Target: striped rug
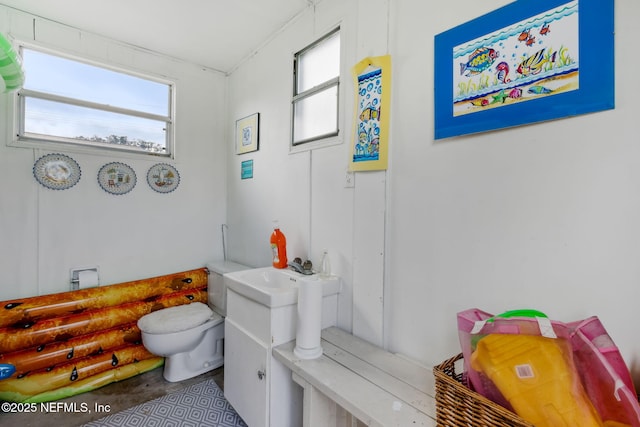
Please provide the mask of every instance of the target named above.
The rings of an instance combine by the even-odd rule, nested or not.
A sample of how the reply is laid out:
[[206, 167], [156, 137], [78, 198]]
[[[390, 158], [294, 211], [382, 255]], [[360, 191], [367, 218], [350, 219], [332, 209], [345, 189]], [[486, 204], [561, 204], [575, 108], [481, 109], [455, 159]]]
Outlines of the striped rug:
[[203, 382], [192, 385], [179, 392], [175, 392], [128, 409], [85, 424], [86, 427], [133, 427], [137, 426], [144, 427], [197, 427], [201, 426], [214, 427], [243, 427], [247, 426], [224, 397], [223, 392], [211, 378]]

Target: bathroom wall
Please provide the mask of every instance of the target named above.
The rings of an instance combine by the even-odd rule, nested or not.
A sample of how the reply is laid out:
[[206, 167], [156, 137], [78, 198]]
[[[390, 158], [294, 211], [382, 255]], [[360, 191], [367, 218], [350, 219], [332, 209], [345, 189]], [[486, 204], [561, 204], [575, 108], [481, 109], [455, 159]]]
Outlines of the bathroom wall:
[[[640, 14], [640, 2], [616, 1], [616, 109], [528, 126], [437, 141], [433, 140], [433, 41], [436, 34], [510, 3], [505, 0], [439, 2], [437, 6], [420, 0], [384, 1], [375, 2], [324, 0], [297, 21], [286, 28], [229, 77], [229, 111], [233, 119], [258, 111], [264, 116], [260, 150], [252, 155], [228, 155], [228, 213], [232, 257], [258, 265], [269, 264], [268, 237], [272, 218], [278, 217], [291, 242], [289, 250], [319, 259], [322, 247], [328, 247], [346, 284], [341, 322], [359, 335], [428, 364], [438, 363], [459, 351], [455, 313], [472, 306], [496, 313], [515, 308], [536, 307], [555, 319], [569, 321], [598, 314], [637, 376], [640, 369], [640, 347], [632, 318], [639, 296], [640, 211], [637, 122], [640, 107], [635, 99], [640, 83], [636, 77], [633, 19]], [[315, 39], [338, 20], [343, 24], [345, 134], [350, 133], [352, 106], [350, 67], [366, 56], [392, 54], [393, 69], [389, 166], [387, 172], [355, 173], [355, 188], [343, 188], [348, 157], [347, 144], [295, 154], [289, 152], [289, 101], [291, 94], [291, 58], [295, 51]], [[256, 167], [253, 180], [240, 180], [239, 163], [253, 157]], [[362, 270], [372, 273], [364, 281]]]
[[[229, 258], [252, 265], [262, 266], [271, 264], [269, 241], [273, 220], [277, 219], [288, 240], [288, 254], [291, 259], [298, 256], [319, 265], [323, 249], [328, 249], [334, 273], [342, 276], [344, 288], [340, 298], [339, 325], [380, 344], [383, 330], [383, 286], [386, 172], [375, 172], [358, 175], [354, 189], [346, 184], [349, 150], [346, 142], [352, 130], [353, 99], [351, 67], [363, 57], [387, 54], [388, 35], [387, 20], [389, 5], [385, 0], [336, 2], [324, 0], [320, 2], [292, 22], [229, 76], [229, 136], [234, 134], [234, 121], [256, 112], [260, 113], [260, 145], [258, 151], [236, 156], [232, 148], [228, 152], [228, 190]], [[293, 54], [339, 25], [341, 29], [341, 41], [343, 50], [340, 112], [341, 132], [338, 143], [326, 147], [309, 150], [290, 149], [290, 113]], [[241, 161], [254, 160], [254, 175], [252, 179], [240, 179]], [[233, 137], [228, 142], [233, 147]]]
[[[633, 96], [640, 92], [635, 63], [635, 17], [640, 16], [640, 2], [616, 0], [616, 110], [602, 112], [511, 129], [433, 141], [433, 39], [436, 34], [509, 3], [505, 0], [439, 2], [437, 6], [420, 0], [322, 0], [277, 34], [227, 78], [217, 73], [36, 18], [40, 42], [176, 79], [178, 85], [179, 145], [175, 164], [181, 174], [180, 188], [165, 196], [146, 188], [145, 173], [156, 160], [76, 152], [70, 153], [82, 166], [83, 178], [74, 188], [63, 191], [46, 190], [33, 179], [32, 165], [45, 151], [7, 147], [10, 96], [0, 95], [0, 166], [4, 179], [0, 191], [0, 300], [68, 290], [68, 268], [99, 263], [104, 284], [199, 267], [208, 259], [222, 257], [220, 224], [229, 223], [227, 239], [229, 258], [255, 266], [270, 264], [268, 241], [273, 219], [278, 219], [289, 240], [289, 254], [319, 262], [322, 248], [330, 250], [335, 272], [344, 278], [339, 324], [363, 337], [430, 365], [459, 352], [454, 313], [473, 306], [495, 313], [514, 308], [534, 307], [564, 321], [599, 315], [636, 376], [640, 378], [640, 347], [633, 318], [639, 297], [640, 212], [637, 119], [640, 107]], [[391, 54], [393, 66], [389, 167], [387, 172], [356, 172], [354, 188], [344, 186], [349, 151], [347, 142], [320, 149], [290, 153], [291, 55], [339, 23], [343, 31], [343, 142], [351, 130], [353, 95], [350, 68], [364, 57]], [[95, 178], [100, 165], [117, 160], [130, 164], [138, 174], [138, 186], [129, 194], [117, 197], [102, 192]], [[251, 154], [234, 155], [234, 120], [256, 112], [261, 114], [260, 150]], [[0, 31], [31, 39], [34, 18], [0, 6]], [[240, 180], [240, 162], [254, 159], [254, 179]]]
[[[458, 351], [454, 314], [472, 306], [496, 313], [515, 308], [530, 307], [540, 309], [554, 319], [568, 321], [598, 315], [621, 350], [636, 377], [640, 378], [640, 345], [631, 313], [636, 313], [640, 294], [640, 273], [637, 260], [640, 253], [640, 167], [640, 148], [636, 123], [640, 107], [634, 98], [640, 91], [635, 65], [634, 18], [640, 14], [640, 2], [615, 1], [615, 45], [616, 109], [501, 131], [434, 142], [433, 138], [433, 36], [510, 2], [465, 0], [443, 4], [436, 13], [419, 1], [396, 2], [391, 21], [392, 53], [396, 59], [394, 83], [393, 146], [388, 207], [388, 264], [390, 268], [388, 311], [386, 318], [388, 346], [433, 364]], [[425, 40], [419, 49], [412, 48], [414, 40]]]
[[[224, 138], [225, 77], [219, 73], [106, 39], [0, 5], [0, 31], [16, 38], [35, 42], [73, 54], [86, 55], [93, 59], [176, 81], [176, 160], [103, 152], [29, 149], [6, 146], [12, 135], [11, 121], [12, 95], [0, 95], [0, 168], [3, 177], [0, 193], [0, 300], [58, 292], [69, 290], [69, 269], [78, 266], [99, 265], [101, 284], [116, 283], [202, 267], [208, 259], [222, 258], [221, 229], [226, 213], [226, 160]], [[81, 166], [82, 178], [74, 187], [61, 191], [44, 188], [33, 177], [32, 168], [36, 159], [51, 152], [61, 152], [74, 158]], [[125, 195], [111, 195], [101, 189], [96, 179], [100, 166], [113, 161], [120, 161], [132, 167], [137, 174], [137, 186]], [[146, 183], [147, 170], [157, 162], [170, 162], [180, 173], [181, 182], [176, 190], [167, 194], [156, 193]]]

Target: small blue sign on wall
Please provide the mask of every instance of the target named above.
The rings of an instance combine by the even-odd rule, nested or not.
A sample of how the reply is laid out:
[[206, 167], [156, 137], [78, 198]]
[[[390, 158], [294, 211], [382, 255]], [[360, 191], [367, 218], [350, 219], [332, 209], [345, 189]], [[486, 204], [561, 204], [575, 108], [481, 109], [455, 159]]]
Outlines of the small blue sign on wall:
[[241, 179], [249, 179], [253, 178], [253, 158], [252, 160], [248, 160], [244, 161], [241, 162]]

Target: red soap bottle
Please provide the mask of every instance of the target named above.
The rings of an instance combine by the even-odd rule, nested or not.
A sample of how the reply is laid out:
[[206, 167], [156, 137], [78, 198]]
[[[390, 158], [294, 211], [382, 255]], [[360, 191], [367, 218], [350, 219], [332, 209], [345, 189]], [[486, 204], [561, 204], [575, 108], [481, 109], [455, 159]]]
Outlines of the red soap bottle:
[[277, 224], [275, 224], [273, 232], [270, 239], [273, 257], [273, 267], [281, 269], [287, 267], [288, 263], [286, 252], [286, 238], [279, 228]]

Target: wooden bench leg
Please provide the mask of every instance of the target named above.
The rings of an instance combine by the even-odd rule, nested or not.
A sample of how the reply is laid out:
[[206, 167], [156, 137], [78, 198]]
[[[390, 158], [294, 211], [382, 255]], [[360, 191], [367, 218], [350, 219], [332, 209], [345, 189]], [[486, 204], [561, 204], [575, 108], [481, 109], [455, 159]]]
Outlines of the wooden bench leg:
[[364, 427], [367, 426], [335, 402], [322, 393], [316, 388], [301, 377], [295, 373], [292, 373], [293, 380], [303, 388], [303, 427]]
[[[301, 377], [293, 372], [292, 377], [297, 384], [303, 387], [303, 427], [324, 427], [344, 425], [344, 414], [338, 414], [338, 412], [346, 412], [339, 406]], [[339, 424], [338, 418], [343, 418], [343, 423]]]

